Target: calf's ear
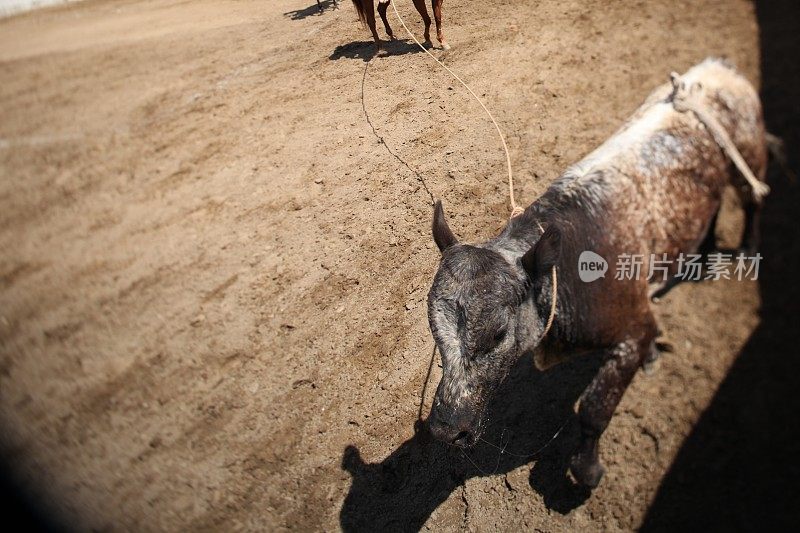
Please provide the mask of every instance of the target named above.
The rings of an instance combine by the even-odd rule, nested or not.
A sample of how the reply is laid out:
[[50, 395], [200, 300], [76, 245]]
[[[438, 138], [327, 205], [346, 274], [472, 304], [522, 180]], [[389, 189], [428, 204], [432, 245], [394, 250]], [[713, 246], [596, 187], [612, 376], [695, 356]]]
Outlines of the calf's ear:
[[432, 231], [434, 240], [441, 252], [453, 245], [459, 243], [450, 229], [445, 218], [442, 203], [439, 199], [435, 205], [433, 218]]
[[551, 269], [558, 261], [560, 257], [562, 244], [561, 241], [561, 232], [555, 225], [551, 224], [545, 231], [541, 237], [523, 256], [521, 260], [524, 269], [532, 281], [544, 275], [548, 275]]

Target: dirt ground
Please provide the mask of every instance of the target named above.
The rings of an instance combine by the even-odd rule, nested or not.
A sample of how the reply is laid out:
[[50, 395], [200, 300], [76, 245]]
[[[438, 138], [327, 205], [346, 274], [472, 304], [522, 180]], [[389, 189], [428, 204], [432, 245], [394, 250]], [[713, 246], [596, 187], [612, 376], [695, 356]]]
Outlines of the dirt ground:
[[[540, 374], [523, 360], [495, 404], [486, 439], [506, 446], [506, 454], [483, 444], [465, 456], [442, 448], [413, 430], [432, 346], [424, 300], [439, 257], [429, 233], [431, 193], [444, 200], [453, 230], [467, 242], [487, 238], [501, 228], [508, 213], [503, 153], [490, 124], [470, 97], [406, 39], [390, 44], [391, 55], [370, 61], [371, 43], [348, 2], [317, 15], [315, 0], [230, 1], [89, 1], [0, 20], [0, 412], [3, 458], [34, 498], [70, 526], [97, 530], [274, 529], [605, 530], [629, 530], [641, 526], [678, 454], [759, 323], [758, 283], [722, 282], [680, 285], [656, 308], [662, 327], [675, 346], [652, 376], [637, 375], [601, 443], [607, 475], [591, 496], [569, 484], [564, 463], [577, 436], [572, 406], [597, 363], [588, 357]], [[444, 60], [484, 96], [507, 135], [521, 202], [532, 202], [558, 174], [609, 136], [655, 86], [709, 55], [726, 55], [757, 85], [762, 74], [757, 7], [747, 0], [636, 1], [528, 0], [485, 3], [449, 0], [445, 4], [445, 31], [453, 47]], [[718, 232], [723, 244], [736, 246], [741, 217], [731, 209]], [[409, 0], [397, 7], [417, 32], [422, 28]], [[565, 423], [564, 431], [540, 454], [528, 458]]]

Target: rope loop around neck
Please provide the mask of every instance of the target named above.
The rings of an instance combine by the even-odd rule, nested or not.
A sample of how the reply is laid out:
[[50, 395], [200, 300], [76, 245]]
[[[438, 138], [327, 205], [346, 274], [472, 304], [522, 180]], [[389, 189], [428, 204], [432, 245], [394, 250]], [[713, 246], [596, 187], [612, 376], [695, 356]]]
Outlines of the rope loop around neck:
[[[556, 313], [557, 303], [557, 297], [558, 283], [557, 270], [555, 264], [551, 268], [551, 303], [548, 318], [541, 338], [546, 337], [553, 325]], [[539, 221], [537, 221], [537, 225], [542, 233], [544, 235], [544, 229]]]

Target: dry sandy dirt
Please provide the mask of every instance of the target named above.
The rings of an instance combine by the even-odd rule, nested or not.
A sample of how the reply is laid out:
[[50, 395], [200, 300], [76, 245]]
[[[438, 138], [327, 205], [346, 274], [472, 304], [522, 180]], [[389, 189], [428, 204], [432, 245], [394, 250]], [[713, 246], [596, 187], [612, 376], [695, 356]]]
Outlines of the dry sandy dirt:
[[[348, 2], [317, 15], [315, 0], [235, 1], [89, 1], [0, 20], [0, 407], [3, 458], [21, 485], [57, 520], [75, 527], [103, 530], [261, 529], [624, 530], [710, 523], [741, 527], [786, 517], [798, 491], [781, 476], [797, 476], [797, 466], [782, 468], [775, 457], [797, 452], [797, 443], [784, 444], [782, 416], [797, 413], [779, 392], [790, 389], [796, 366], [780, 366], [796, 344], [796, 290], [773, 280], [795, 270], [797, 249], [775, 246], [776, 238], [794, 239], [791, 185], [777, 184], [767, 220], [765, 281], [700, 283], [677, 287], [656, 309], [674, 349], [651, 376], [637, 375], [601, 443], [607, 475], [591, 496], [571, 485], [564, 464], [577, 435], [572, 406], [598, 364], [589, 356], [541, 374], [523, 360], [495, 403], [486, 439], [506, 446], [506, 454], [483, 444], [465, 456], [437, 445], [413, 429], [432, 346], [424, 300], [439, 256], [429, 236], [430, 192], [445, 203], [454, 231], [467, 242], [487, 238], [501, 228], [508, 213], [503, 154], [490, 124], [470, 96], [405, 39], [389, 45], [391, 55], [371, 60], [371, 41]], [[608, 137], [655, 86], [709, 55], [726, 55], [758, 86], [769, 69], [794, 78], [774, 81], [766, 118], [780, 134], [797, 143], [795, 115], [779, 114], [798, 82], [789, 42], [769, 51], [782, 68], [767, 65], [765, 23], [794, 36], [798, 17], [739, 0], [627, 1], [532, 0], [489, 2], [447, 0], [444, 26], [453, 49], [444, 57], [485, 99], [506, 131], [522, 203], [532, 202], [562, 170]], [[737, 210], [728, 210], [717, 233], [724, 245], [736, 246], [741, 222]], [[743, 383], [727, 385], [739, 360], [753, 354]], [[397, 6], [418, 33], [422, 26], [409, 0]], [[768, 418], [776, 429], [752, 441], [741, 429], [763, 430]], [[565, 429], [543, 452], [529, 458], [563, 423]], [[771, 480], [753, 487], [752, 467]], [[740, 409], [740, 398], [772, 413]], [[792, 501], [770, 497], [787, 489]]]

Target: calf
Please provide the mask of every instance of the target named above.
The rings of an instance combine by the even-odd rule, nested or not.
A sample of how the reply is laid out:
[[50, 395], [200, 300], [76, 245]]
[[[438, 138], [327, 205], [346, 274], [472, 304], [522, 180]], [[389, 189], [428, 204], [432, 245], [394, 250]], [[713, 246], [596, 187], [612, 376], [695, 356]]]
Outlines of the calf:
[[[434, 437], [458, 446], [469, 447], [481, 436], [487, 402], [522, 354], [531, 354], [541, 370], [577, 352], [604, 350], [605, 361], [581, 397], [579, 408], [580, 440], [570, 462], [570, 471], [578, 483], [594, 488], [605, 472], [598, 459], [598, 441], [638, 367], [657, 356], [655, 340], [659, 330], [650, 307], [649, 292], [665, 281], [647, 278], [651, 255], [669, 258], [669, 278], [677, 273], [677, 256], [713, 246], [714, 224], [725, 186], [737, 186], [746, 217], [742, 247], [751, 250], [757, 245], [759, 201], [704, 124], [693, 114], [675, 110], [669, 83], [657, 89], [613, 137], [558, 178], [539, 199], [518, 216], [511, 219], [499, 236], [481, 244], [460, 244], [446, 222], [440, 201], [435, 206], [432, 235], [442, 255], [428, 298], [429, 325], [442, 357], [443, 373], [427, 423]], [[702, 89], [701, 104], [722, 126], [758, 180], [764, 181], [767, 153], [761, 107], [755, 89], [724, 61], [709, 59], [690, 69], [680, 81]], [[592, 251], [613, 263], [621, 254], [641, 255], [643, 276], [620, 279], [610, 274], [587, 283], [579, 279], [578, 264], [582, 251]]]

